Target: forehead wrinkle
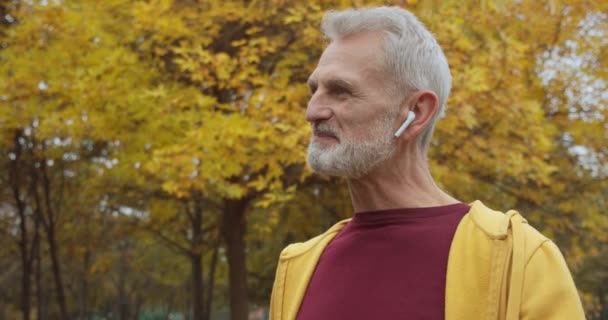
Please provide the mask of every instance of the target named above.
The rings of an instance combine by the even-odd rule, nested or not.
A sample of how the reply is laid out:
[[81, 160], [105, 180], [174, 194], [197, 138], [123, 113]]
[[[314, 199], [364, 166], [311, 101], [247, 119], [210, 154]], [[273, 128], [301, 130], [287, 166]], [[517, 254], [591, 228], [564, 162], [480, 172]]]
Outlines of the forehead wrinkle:
[[321, 85], [326, 86], [332, 82], [337, 83], [335, 80], [342, 80], [347, 83], [352, 87], [361, 88], [365, 85], [374, 87], [379, 86], [384, 88], [387, 80], [386, 70], [383, 58], [383, 49], [382, 44], [384, 41], [382, 37], [373, 37], [374, 33], [363, 33], [332, 41], [329, 46], [325, 49], [315, 69], [309, 78], [307, 83], [312, 90]]
[[347, 63], [345, 58], [337, 57], [329, 57], [320, 61], [316, 69], [310, 77], [317, 81], [322, 80], [328, 81], [330, 79], [340, 79], [352, 85], [359, 85], [361, 81], [367, 81], [371, 79], [378, 81], [383, 80], [383, 75], [385, 74], [385, 70], [381, 62], [378, 61], [380, 58], [375, 56], [360, 63]]

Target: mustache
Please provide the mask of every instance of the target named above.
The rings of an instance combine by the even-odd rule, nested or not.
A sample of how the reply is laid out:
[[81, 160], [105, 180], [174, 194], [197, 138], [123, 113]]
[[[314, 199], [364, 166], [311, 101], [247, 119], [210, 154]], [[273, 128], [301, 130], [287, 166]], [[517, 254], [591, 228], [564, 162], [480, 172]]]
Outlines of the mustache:
[[326, 122], [321, 122], [317, 123], [314, 123], [312, 127], [313, 134], [317, 135], [321, 134], [326, 135], [330, 135], [335, 137], [339, 137], [339, 135], [338, 130], [328, 123]]

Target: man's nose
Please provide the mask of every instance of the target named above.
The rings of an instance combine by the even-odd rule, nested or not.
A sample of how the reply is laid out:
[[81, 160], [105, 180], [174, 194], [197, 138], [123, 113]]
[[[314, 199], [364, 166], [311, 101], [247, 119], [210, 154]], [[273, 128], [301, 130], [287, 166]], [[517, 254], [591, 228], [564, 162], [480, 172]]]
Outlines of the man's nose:
[[333, 113], [330, 107], [323, 98], [321, 92], [317, 91], [311, 98], [309, 101], [306, 112], [306, 120], [311, 123], [315, 123], [321, 121], [327, 120], [332, 117]]

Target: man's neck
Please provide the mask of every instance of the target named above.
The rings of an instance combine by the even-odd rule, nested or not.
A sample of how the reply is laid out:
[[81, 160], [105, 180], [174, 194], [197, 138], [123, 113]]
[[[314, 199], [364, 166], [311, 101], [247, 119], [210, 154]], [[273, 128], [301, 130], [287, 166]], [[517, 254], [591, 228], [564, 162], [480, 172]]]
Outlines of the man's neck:
[[364, 177], [357, 179], [349, 179], [348, 181], [354, 212], [360, 212], [399, 208], [414, 208], [439, 206], [452, 204], [461, 202], [442, 191], [436, 184], [429, 171], [425, 157], [419, 155], [405, 159], [392, 159], [376, 168]]

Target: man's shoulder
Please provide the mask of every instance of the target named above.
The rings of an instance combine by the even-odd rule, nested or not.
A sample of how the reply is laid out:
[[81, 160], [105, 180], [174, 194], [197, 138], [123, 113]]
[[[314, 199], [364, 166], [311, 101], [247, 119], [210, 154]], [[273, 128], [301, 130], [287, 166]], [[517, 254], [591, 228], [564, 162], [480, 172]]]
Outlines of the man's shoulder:
[[[529, 224], [518, 212], [511, 210], [505, 213], [490, 209], [478, 201], [471, 203], [471, 210], [462, 219], [452, 243], [448, 265], [446, 293], [446, 314], [458, 315], [452, 318], [465, 319], [471, 318], [487, 307], [473, 303], [489, 297], [493, 300], [488, 303], [493, 313], [509, 308], [508, 314], [519, 314], [526, 314], [535, 319], [545, 318], [584, 319], [580, 302], [566, 263], [561, 253], [555, 244]], [[558, 312], [549, 301], [561, 300]], [[465, 291], [470, 295], [461, 295]]]
[[491, 240], [506, 240], [513, 236], [513, 228], [521, 227], [522, 235], [525, 240], [525, 252], [528, 257], [533, 254], [536, 250], [546, 242], [551, 242], [548, 238], [528, 223], [526, 219], [518, 212], [514, 210], [510, 210], [505, 213], [488, 208], [480, 201], [474, 201], [471, 205], [471, 209], [464, 219], [470, 219], [472, 228], [480, 230]]
[[283, 249], [280, 255], [280, 259], [283, 260], [291, 259], [305, 254], [311, 251], [316, 248], [323, 249], [328, 242], [351, 220], [347, 219], [339, 222], [335, 224], [323, 233], [315, 237], [303, 242], [299, 242], [295, 243], [289, 245]]

